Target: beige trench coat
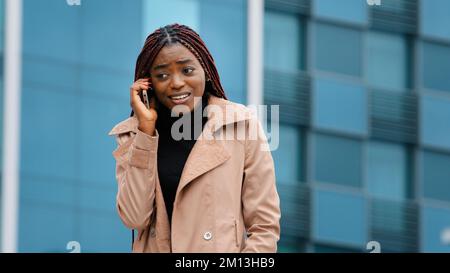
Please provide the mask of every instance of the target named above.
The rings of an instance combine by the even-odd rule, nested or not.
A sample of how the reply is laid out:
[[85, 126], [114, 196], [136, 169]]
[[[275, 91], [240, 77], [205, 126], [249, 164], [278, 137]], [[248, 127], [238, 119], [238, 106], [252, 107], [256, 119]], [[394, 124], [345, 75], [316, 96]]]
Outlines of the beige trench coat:
[[[113, 153], [116, 163], [116, 178], [118, 183], [117, 208], [120, 218], [128, 228], [137, 230], [138, 234], [133, 246], [133, 252], [276, 252], [280, 233], [280, 204], [275, 182], [274, 164], [270, 151], [264, 151], [261, 147], [268, 144], [265, 137], [251, 138], [251, 132], [262, 132], [261, 125], [251, 114], [249, 108], [211, 95], [208, 103], [228, 114], [210, 116], [200, 137], [205, 136], [211, 131], [210, 137], [222, 133], [222, 137], [206, 138], [197, 140], [185, 164], [179, 183], [173, 208], [172, 224], [170, 227], [158, 176], [157, 166], [158, 132], [152, 137], [138, 130], [138, 122], [135, 116], [129, 118], [116, 125], [109, 134], [116, 137], [118, 147]], [[237, 134], [237, 128], [246, 128], [245, 137], [231, 139], [223, 137], [228, 132]], [[230, 113], [234, 118], [228, 118]]]

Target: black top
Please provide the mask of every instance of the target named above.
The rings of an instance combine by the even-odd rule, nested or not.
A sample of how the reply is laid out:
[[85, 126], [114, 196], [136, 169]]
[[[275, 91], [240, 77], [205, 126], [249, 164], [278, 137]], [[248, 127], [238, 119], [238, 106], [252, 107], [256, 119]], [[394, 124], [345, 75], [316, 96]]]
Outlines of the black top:
[[[190, 113], [191, 117], [191, 129], [190, 139], [181, 138], [180, 140], [175, 140], [171, 135], [171, 130], [173, 123], [182, 117], [171, 117], [171, 111], [161, 104], [158, 104], [158, 118], [156, 122], [156, 128], [159, 134], [157, 157], [157, 161], [158, 173], [165, 204], [169, 218], [169, 222], [171, 223], [172, 213], [177, 189], [185, 163], [198, 137], [203, 129], [205, 124], [207, 121], [207, 117], [202, 117], [201, 129], [194, 130], [194, 116], [198, 111], [202, 111], [207, 105], [207, 99], [205, 95], [202, 99], [202, 103], [197, 105], [194, 110]], [[179, 129], [180, 133], [184, 132], [183, 127]]]

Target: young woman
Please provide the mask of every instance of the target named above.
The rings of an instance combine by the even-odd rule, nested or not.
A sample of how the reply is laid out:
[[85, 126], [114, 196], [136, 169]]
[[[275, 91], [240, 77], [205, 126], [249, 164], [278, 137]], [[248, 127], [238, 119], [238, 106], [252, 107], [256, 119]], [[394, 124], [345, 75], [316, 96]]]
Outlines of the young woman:
[[[135, 72], [135, 81], [130, 90], [132, 112], [131, 117], [116, 125], [109, 134], [116, 137], [118, 147], [113, 153], [116, 163], [116, 176], [118, 184], [117, 204], [118, 214], [127, 227], [139, 231], [133, 243], [133, 252], [276, 252], [280, 233], [280, 215], [279, 198], [276, 190], [273, 160], [269, 150], [263, 148], [267, 143], [259, 123], [247, 107], [227, 100], [213, 59], [204, 43], [196, 32], [184, 25], [174, 24], [159, 29], [149, 35], [137, 60]], [[195, 122], [197, 113], [201, 117], [192, 129], [184, 123], [181, 130], [176, 126], [181, 118]], [[142, 100], [143, 90], [151, 96], [149, 108]], [[188, 137], [175, 136], [181, 131]], [[245, 134], [236, 132], [244, 128]], [[258, 131], [258, 137], [251, 137], [254, 133]]]

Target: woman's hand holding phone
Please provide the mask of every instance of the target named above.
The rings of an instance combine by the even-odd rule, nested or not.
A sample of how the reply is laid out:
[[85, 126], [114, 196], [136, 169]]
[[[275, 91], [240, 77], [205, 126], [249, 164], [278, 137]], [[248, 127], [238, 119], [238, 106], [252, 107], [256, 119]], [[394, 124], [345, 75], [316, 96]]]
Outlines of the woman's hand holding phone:
[[138, 129], [147, 134], [153, 136], [155, 132], [155, 125], [157, 118], [157, 113], [154, 106], [154, 96], [151, 97], [149, 103], [148, 101], [149, 107], [148, 109], [146, 105], [141, 99], [140, 93], [147, 90], [151, 88], [151, 83], [149, 78], [142, 78], [144, 79], [139, 79], [135, 82], [133, 84], [130, 89], [130, 103], [137, 118], [139, 122]]

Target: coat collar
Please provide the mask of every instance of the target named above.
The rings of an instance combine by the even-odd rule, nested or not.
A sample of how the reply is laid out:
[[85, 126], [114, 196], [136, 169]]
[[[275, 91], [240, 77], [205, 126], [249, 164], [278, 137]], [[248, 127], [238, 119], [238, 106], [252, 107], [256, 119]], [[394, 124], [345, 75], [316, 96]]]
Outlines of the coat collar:
[[[210, 129], [212, 133], [218, 130], [224, 126], [233, 123], [235, 123], [247, 120], [251, 118], [251, 113], [248, 108], [241, 104], [236, 103], [211, 95], [208, 101], [208, 106], [213, 106], [213, 110], [211, 114], [208, 118], [208, 121], [204, 127]], [[118, 135], [123, 133], [132, 132], [137, 133], [138, 129], [138, 121], [136, 115], [133, 116], [116, 124], [108, 134], [111, 135]], [[223, 114], [215, 114], [216, 110]]]
[[[251, 111], [243, 105], [239, 104], [220, 98], [211, 95], [207, 104], [213, 106], [213, 111], [209, 112], [208, 120], [199, 138], [196, 142], [189, 155], [184, 167], [177, 190], [175, 203], [177, 203], [179, 192], [197, 177], [219, 166], [230, 158], [231, 154], [227, 150], [223, 141], [212, 138], [205, 137], [205, 134], [209, 132], [211, 135], [226, 125], [241, 122], [250, 119], [252, 115]], [[116, 125], [109, 133], [110, 136], [132, 131], [137, 133], [138, 122], [136, 117], [132, 116]], [[221, 114], [214, 114], [219, 110]]]

